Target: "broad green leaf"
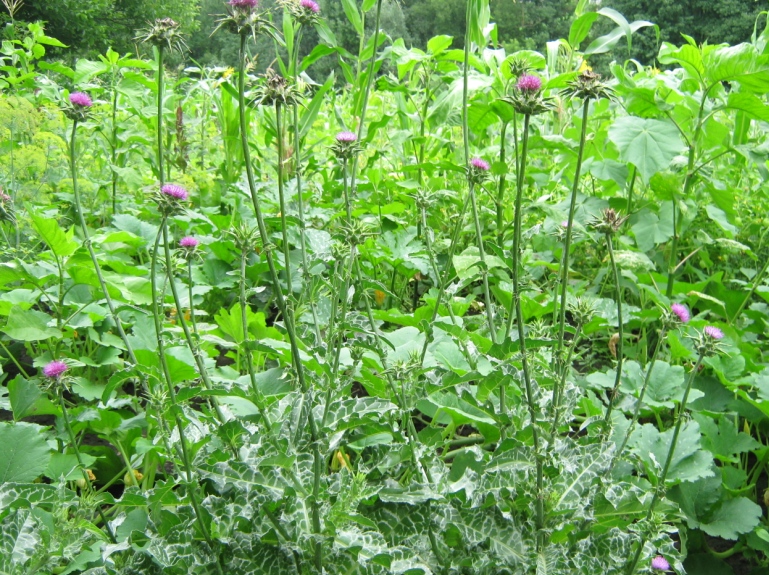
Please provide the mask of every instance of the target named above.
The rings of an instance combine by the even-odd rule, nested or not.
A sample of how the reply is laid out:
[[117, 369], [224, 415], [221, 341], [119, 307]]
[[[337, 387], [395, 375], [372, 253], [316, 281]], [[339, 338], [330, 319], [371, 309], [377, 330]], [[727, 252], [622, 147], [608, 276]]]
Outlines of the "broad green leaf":
[[9, 397], [15, 420], [19, 420], [29, 415], [59, 414], [59, 408], [51, 403], [47, 396], [42, 393], [36, 384], [26, 379], [19, 375], [8, 384]]
[[729, 94], [726, 107], [744, 112], [752, 118], [761, 120], [765, 122], [769, 122], [769, 107], [759, 98], [753, 94], [746, 92], [733, 92]]
[[702, 434], [702, 445], [712, 453], [717, 460], [738, 462], [736, 455], [758, 449], [761, 445], [751, 436], [735, 428], [735, 422], [725, 415], [721, 415], [717, 423], [709, 416], [702, 414], [694, 414], [694, 419], [699, 423]]
[[73, 240], [74, 229], [73, 228], [67, 233], [61, 228], [56, 220], [52, 218], [43, 218], [30, 209], [29, 214], [35, 228], [41, 238], [58, 258], [63, 258], [72, 254], [79, 247], [79, 243]]
[[[699, 426], [694, 420], [683, 425], [676, 445], [667, 478], [668, 484], [676, 484], [682, 482], [695, 480], [713, 475], [712, 466], [712, 457], [709, 452], [700, 449], [700, 439]], [[641, 459], [645, 464], [647, 473], [658, 476], [667, 458], [674, 430], [672, 427], [661, 434], [653, 424], [646, 424], [636, 429], [628, 443], [630, 447]]]
[[57, 328], [49, 327], [47, 324], [53, 320], [48, 314], [31, 309], [25, 310], [18, 306], [14, 306], [9, 314], [6, 325], [1, 331], [13, 339], [26, 342], [46, 340], [52, 337], [61, 338], [63, 334]]
[[[479, 266], [481, 263], [480, 253], [478, 247], [474, 245], [468, 247], [460, 254], [454, 256], [453, 261], [455, 269], [459, 278], [464, 281], [479, 273]], [[490, 269], [500, 267], [506, 267], [503, 261], [496, 256], [485, 253], [485, 259], [486, 266]]]
[[573, 48], [578, 48], [579, 44], [587, 37], [593, 24], [598, 17], [598, 12], [588, 12], [575, 19], [570, 28], [568, 41]]
[[690, 44], [685, 44], [679, 48], [670, 43], [664, 42], [660, 50], [658, 60], [663, 64], [678, 64], [682, 67], [701, 83], [703, 81], [705, 70], [700, 49]]
[[22, 423], [0, 423], [0, 484], [8, 482], [31, 482], [42, 474], [47, 467], [50, 459], [50, 450], [41, 432], [43, 428], [37, 425]]
[[353, 28], [358, 35], [359, 36], [363, 35], [363, 24], [361, 16], [356, 5], [355, 0], [342, 0], [342, 5], [345, 13]]
[[675, 156], [684, 150], [684, 146], [677, 128], [671, 123], [660, 120], [623, 116], [614, 121], [609, 131], [609, 138], [618, 148], [622, 161], [635, 165], [644, 182], [648, 184], [653, 175], [666, 169]]
[[735, 46], [722, 46], [707, 52], [703, 59], [707, 79], [708, 87], [725, 81], [730, 82], [739, 82], [742, 88], [755, 92], [764, 93], [769, 91], [769, 57], [760, 54], [755, 46], [746, 42]]
[[665, 242], [672, 238], [674, 231], [672, 221], [672, 211], [670, 202], [666, 202], [659, 216], [645, 208], [631, 218], [631, 227], [638, 247], [641, 251], [646, 252], [652, 250], [655, 246]]
[[758, 525], [763, 514], [761, 507], [752, 501], [744, 497], [739, 497], [726, 501], [719, 507], [707, 522], [698, 524], [698, 527], [710, 536], [733, 540], [737, 540], [739, 535], [752, 531], [754, 527]]

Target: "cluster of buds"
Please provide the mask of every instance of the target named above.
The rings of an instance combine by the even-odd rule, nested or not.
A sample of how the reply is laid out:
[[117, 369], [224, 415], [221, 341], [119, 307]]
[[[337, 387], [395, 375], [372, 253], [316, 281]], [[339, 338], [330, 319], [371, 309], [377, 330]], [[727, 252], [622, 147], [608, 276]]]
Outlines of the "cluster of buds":
[[220, 29], [225, 29], [230, 32], [244, 37], [250, 33], [254, 39], [260, 31], [263, 26], [269, 26], [269, 23], [263, 19], [259, 10], [259, 0], [230, 0], [227, 4], [227, 13], [222, 16], [217, 22], [217, 26], [214, 33]]
[[607, 208], [603, 213], [601, 217], [594, 219], [591, 225], [594, 229], [605, 235], [613, 235], [617, 232], [627, 219], [629, 216], [620, 216], [618, 212], [612, 208]]
[[337, 134], [335, 138], [335, 142], [332, 146], [332, 152], [341, 160], [350, 160], [357, 154], [363, 150], [358, 143], [356, 134], [349, 131], [344, 131]]
[[12, 198], [7, 194], [0, 188], [0, 222], [7, 222], [14, 224], [16, 220], [13, 205]]
[[278, 0], [284, 9], [288, 11], [295, 21], [303, 25], [312, 25], [318, 22], [320, 18], [320, 5], [314, 0]]
[[264, 75], [264, 79], [260, 86], [256, 89], [253, 102], [258, 105], [273, 105], [292, 106], [297, 105], [301, 102], [302, 96], [301, 88], [296, 84], [281, 76], [271, 69], [268, 69]]
[[159, 191], [155, 193], [153, 198], [158, 205], [160, 212], [165, 216], [169, 216], [173, 214], [181, 212], [184, 208], [185, 203], [189, 197], [188, 191], [184, 188], [175, 184], [166, 184], [161, 187]]
[[136, 39], [140, 41], [154, 45], [160, 50], [165, 48], [181, 52], [187, 47], [181, 34], [179, 23], [170, 18], [157, 19], [148, 29], [140, 31]]
[[601, 81], [601, 75], [596, 73], [589, 69], [586, 69], [578, 75], [576, 79], [570, 83], [568, 88], [564, 91], [564, 95], [570, 98], [578, 98], [586, 100], [592, 99], [611, 98], [613, 95], [613, 91], [608, 85]]
[[83, 92], [74, 92], [69, 95], [68, 102], [63, 108], [65, 115], [73, 121], [83, 121], [88, 118], [93, 102], [89, 95]]
[[544, 98], [542, 91], [542, 80], [537, 76], [530, 74], [524, 74], [519, 76], [512, 94], [502, 99], [511, 104], [518, 113], [526, 115], [538, 115], [548, 110], [552, 107], [550, 101]]
[[472, 158], [467, 169], [467, 175], [468, 181], [472, 184], [480, 184], [490, 177], [490, 164], [481, 158], [477, 157]]

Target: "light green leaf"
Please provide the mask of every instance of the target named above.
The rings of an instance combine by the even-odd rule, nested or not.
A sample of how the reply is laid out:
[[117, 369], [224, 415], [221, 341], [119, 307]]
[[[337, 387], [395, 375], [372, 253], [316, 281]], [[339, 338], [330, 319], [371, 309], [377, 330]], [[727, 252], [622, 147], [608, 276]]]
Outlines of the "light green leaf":
[[674, 157], [685, 148], [677, 128], [671, 123], [654, 119], [649, 119], [627, 116], [617, 118], [609, 130], [609, 138], [618, 148], [622, 161], [635, 165], [644, 182], [648, 184], [653, 175], [667, 168]]
[[699, 524], [699, 528], [709, 535], [725, 539], [736, 540], [740, 534], [751, 532], [759, 523], [762, 516], [762, 510], [760, 506], [745, 497], [737, 497], [737, 498], [725, 501], [713, 515], [709, 522]]
[[50, 459], [50, 450], [41, 432], [43, 428], [35, 424], [19, 423], [14, 424], [6, 423], [0, 423], [0, 484], [8, 482], [31, 482], [42, 474], [47, 467]]
[[62, 258], [71, 255], [79, 247], [79, 243], [73, 240], [74, 228], [67, 232], [63, 230], [55, 219], [38, 216], [33, 210], [29, 209], [29, 214], [34, 227], [41, 238], [58, 258]]
[[1, 331], [13, 339], [20, 341], [41, 341], [52, 337], [61, 338], [62, 334], [60, 330], [47, 325], [53, 319], [47, 314], [31, 309], [25, 310], [18, 306], [14, 306], [11, 310], [6, 325]]

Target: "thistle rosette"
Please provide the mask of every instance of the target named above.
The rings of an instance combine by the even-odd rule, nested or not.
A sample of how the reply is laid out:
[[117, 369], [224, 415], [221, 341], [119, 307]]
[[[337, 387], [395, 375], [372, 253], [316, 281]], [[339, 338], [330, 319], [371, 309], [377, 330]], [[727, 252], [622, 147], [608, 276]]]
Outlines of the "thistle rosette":
[[73, 92], [69, 95], [67, 103], [63, 107], [63, 111], [68, 118], [74, 121], [84, 121], [89, 117], [93, 103], [93, 102], [89, 95], [83, 92]]
[[467, 168], [467, 173], [468, 181], [473, 184], [481, 184], [490, 177], [490, 164], [485, 160], [479, 157], [475, 157], [471, 159]]
[[254, 94], [253, 103], [257, 105], [272, 105], [279, 104], [283, 106], [291, 106], [298, 105], [302, 99], [302, 90], [297, 84], [282, 76], [271, 69], [269, 69], [265, 72], [263, 81], [256, 89]]
[[601, 80], [601, 75], [590, 70], [586, 69], [578, 75], [574, 81], [570, 82], [568, 87], [563, 92], [566, 97], [571, 98], [579, 98], [584, 100], [608, 98], [613, 97], [614, 92], [608, 85]]
[[161, 49], [169, 48], [169, 50], [181, 52], [186, 49], [186, 44], [182, 36], [179, 23], [170, 18], [156, 19], [147, 29], [139, 31], [136, 40], [153, 45]]
[[278, 3], [293, 17], [295, 21], [303, 25], [312, 25], [317, 23], [320, 19], [320, 5], [314, 0], [278, 0]]
[[511, 104], [518, 113], [531, 116], [540, 114], [546, 112], [552, 108], [551, 100], [544, 97], [542, 90], [543, 87], [541, 78], [535, 75], [529, 74], [524, 74], [519, 76], [512, 94], [502, 99]]
[[341, 160], [350, 160], [357, 154], [363, 150], [358, 143], [356, 134], [349, 131], [344, 131], [337, 134], [335, 138], [335, 142], [331, 147], [333, 153]]
[[217, 25], [212, 34], [217, 32], [218, 30], [223, 29], [240, 36], [246, 36], [251, 34], [254, 40], [264, 27], [271, 31], [271, 24], [264, 18], [259, 10], [259, 0], [230, 0], [226, 5], [226, 12], [216, 21]]
[[189, 197], [189, 192], [181, 186], [174, 184], [165, 184], [154, 194], [153, 199], [158, 205], [160, 212], [165, 216], [169, 216], [182, 211], [185, 209], [185, 205]]

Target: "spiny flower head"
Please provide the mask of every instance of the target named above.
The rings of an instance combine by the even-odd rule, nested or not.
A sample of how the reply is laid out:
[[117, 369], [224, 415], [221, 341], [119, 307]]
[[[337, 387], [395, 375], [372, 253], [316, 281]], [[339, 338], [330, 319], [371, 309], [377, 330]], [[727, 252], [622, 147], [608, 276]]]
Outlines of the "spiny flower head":
[[486, 171], [490, 170], [490, 164], [486, 161], [479, 157], [475, 157], [470, 161], [471, 166], [477, 170]]
[[670, 566], [667, 560], [663, 556], [659, 555], [652, 559], [651, 564], [652, 569], [656, 570], [665, 571], [669, 570]]
[[720, 340], [724, 338], [724, 333], [719, 328], [712, 326], [705, 326], [704, 331], [705, 335], [714, 340]]
[[580, 73], [574, 81], [570, 82], [564, 93], [568, 98], [579, 98], [585, 100], [607, 98], [611, 98], [613, 94], [613, 90], [608, 85], [601, 81], [601, 75], [594, 72], [588, 67]]
[[75, 92], [70, 94], [69, 99], [70, 103], [75, 106], [83, 108], [90, 108], [93, 104], [92, 100], [88, 94], [81, 92]]
[[66, 372], [68, 368], [67, 364], [63, 361], [59, 360], [54, 360], [45, 365], [43, 369], [43, 374], [46, 378], [53, 379], [58, 379]]
[[188, 194], [187, 190], [182, 187], [178, 185], [172, 184], [166, 184], [161, 187], [161, 193], [168, 197], [173, 198], [180, 201], [184, 201], [188, 199]]
[[472, 184], [480, 184], [489, 177], [490, 164], [481, 158], [475, 157], [470, 160], [470, 163], [467, 169], [467, 175], [468, 181]]
[[690, 319], [690, 314], [687, 308], [683, 305], [679, 303], [675, 303], [671, 305], [671, 312], [677, 316], [681, 323], [688, 323]]
[[340, 143], [352, 143], [357, 140], [357, 136], [355, 133], [348, 131], [344, 131], [336, 134], [336, 141]]
[[318, 14], [320, 11], [320, 7], [315, 1], [311, 0], [301, 0], [300, 6], [306, 10], [310, 11], [315, 14]]
[[232, 7], [240, 9], [254, 9], [258, 7], [258, 0], [231, 0], [227, 3]]
[[536, 92], [540, 91], [542, 87], [542, 83], [541, 79], [537, 76], [529, 74], [524, 74], [518, 78], [516, 86], [517, 89], [522, 92]]
[[135, 39], [152, 44], [156, 46], [160, 49], [166, 48], [182, 52], [186, 46], [182, 36], [179, 23], [170, 18], [161, 18], [154, 21], [148, 29], [141, 30]]
[[187, 236], [182, 238], [179, 242], [180, 247], [187, 249], [194, 249], [199, 245], [199, 241], [195, 238], [191, 236]]

